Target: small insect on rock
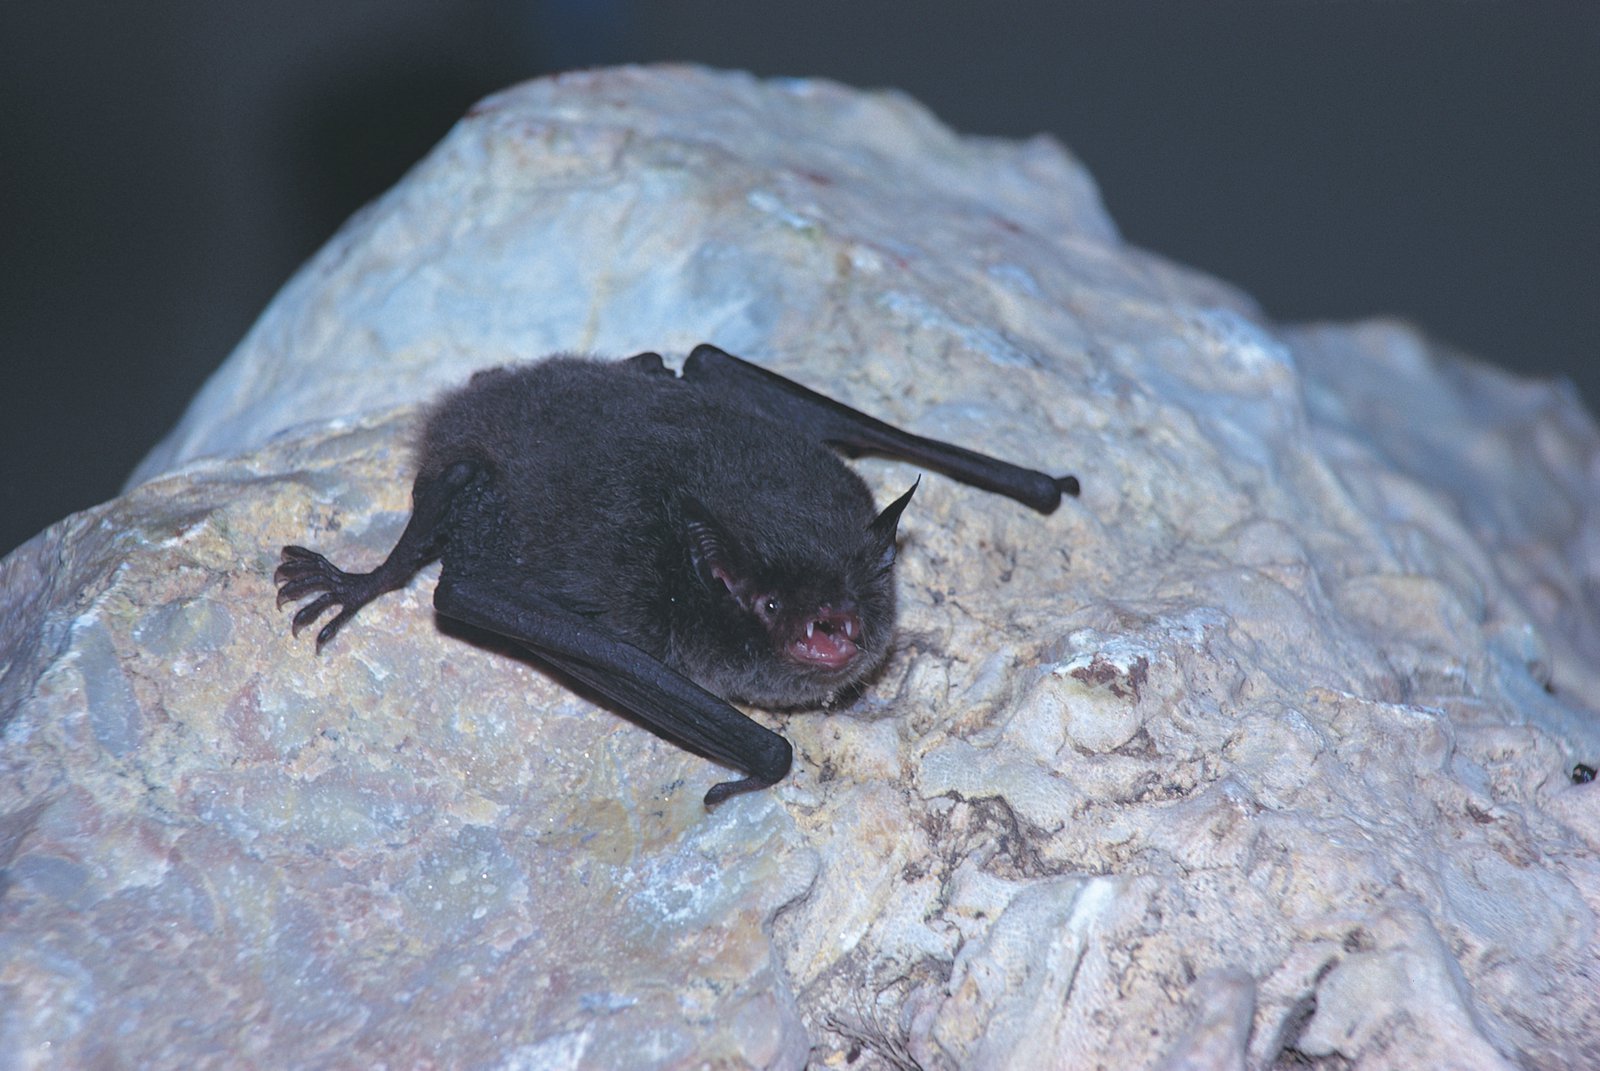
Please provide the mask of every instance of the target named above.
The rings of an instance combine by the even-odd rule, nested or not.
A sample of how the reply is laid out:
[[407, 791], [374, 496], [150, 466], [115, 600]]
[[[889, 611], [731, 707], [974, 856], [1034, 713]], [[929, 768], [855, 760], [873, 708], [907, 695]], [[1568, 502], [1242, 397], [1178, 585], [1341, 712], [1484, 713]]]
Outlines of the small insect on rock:
[[1080, 487], [1072, 475], [1058, 478], [904, 432], [709, 345], [701, 345], [675, 376], [653, 352], [616, 363], [565, 356], [481, 372], [433, 406], [422, 434], [410, 521], [388, 558], [371, 573], [346, 572], [306, 547], [285, 546], [275, 574], [279, 606], [311, 597], [292, 617], [296, 634], [335, 606], [339, 610], [316, 634], [319, 651], [368, 601], [402, 586], [430, 560], [443, 562], [433, 601], [440, 615], [504, 636], [678, 743], [745, 774], [708, 790], [706, 805], [782, 780], [792, 763], [790, 743], [728, 705], [729, 698], [774, 708], [814, 705], [860, 684], [883, 659], [894, 629], [896, 529], [916, 485], [878, 511], [864, 482], [832, 452], [871, 453], [912, 461], [1048, 514]]

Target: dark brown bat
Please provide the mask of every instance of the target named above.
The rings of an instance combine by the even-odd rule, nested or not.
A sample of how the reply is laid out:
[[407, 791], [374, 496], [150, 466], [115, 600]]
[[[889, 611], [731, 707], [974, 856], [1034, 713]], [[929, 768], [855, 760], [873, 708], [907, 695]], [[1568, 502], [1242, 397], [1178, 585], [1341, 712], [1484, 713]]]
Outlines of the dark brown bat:
[[826, 447], [854, 456], [868, 452], [910, 460], [1047, 513], [1080, 488], [1074, 476], [1056, 478], [897, 429], [708, 345], [695, 348], [676, 377], [653, 352], [615, 363], [567, 356], [481, 372], [433, 406], [422, 437], [410, 521], [388, 558], [372, 573], [347, 573], [303, 546], [285, 546], [275, 574], [279, 605], [314, 595], [291, 620], [295, 634], [336, 604], [340, 611], [317, 632], [319, 651], [364, 604], [405, 584], [426, 562], [443, 560], [433, 602], [440, 615], [504, 636], [678, 743], [747, 775], [710, 788], [705, 804], [781, 781], [792, 763], [790, 743], [733, 708], [721, 696], [775, 708], [814, 705], [860, 684], [883, 659], [893, 631], [896, 524], [916, 485], [878, 512], [863, 481]]

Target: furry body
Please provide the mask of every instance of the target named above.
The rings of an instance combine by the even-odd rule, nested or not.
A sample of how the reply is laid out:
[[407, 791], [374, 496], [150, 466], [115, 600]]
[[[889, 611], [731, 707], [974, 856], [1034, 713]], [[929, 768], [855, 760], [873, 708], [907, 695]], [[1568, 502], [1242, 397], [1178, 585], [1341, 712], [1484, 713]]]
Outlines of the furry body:
[[367, 601], [405, 584], [424, 563], [443, 560], [434, 601], [439, 614], [506, 636], [678, 743], [743, 771], [746, 777], [712, 787], [705, 802], [775, 783], [787, 774], [793, 755], [787, 741], [727, 705], [730, 697], [778, 708], [816, 704], [863, 682], [883, 659], [893, 633], [895, 530], [911, 490], [878, 512], [865, 485], [830, 449], [878, 452], [920, 463], [1048, 513], [1078, 484], [901, 431], [704, 344], [675, 377], [653, 352], [615, 363], [567, 356], [479, 373], [430, 409], [421, 441], [410, 522], [387, 560], [370, 573], [349, 573], [304, 547], [286, 546], [276, 574], [279, 604], [312, 597], [292, 618], [296, 632], [336, 605], [340, 610], [317, 633], [319, 650]]
[[[585, 615], [716, 695], [776, 708], [812, 705], [870, 673], [884, 657], [895, 617], [892, 576], [878, 567], [884, 548], [867, 537], [877, 511], [863, 480], [820, 444], [704, 386], [632, 364], [560, 357], [533, 364], [482, 372], [433, 408], [422, 441], [419, 481], [465, 459], [481, 461], [485, 477], [466, 490], [452, 517], [442, 555], [530, 589]], [[789, 604], [855, 601], [864, 640], [846, 672], [823, 672], [774, 658], [769, 633], [697, 573], [686, 538], [688, 502], [716, 521], [758, 588], [782, 590]]]

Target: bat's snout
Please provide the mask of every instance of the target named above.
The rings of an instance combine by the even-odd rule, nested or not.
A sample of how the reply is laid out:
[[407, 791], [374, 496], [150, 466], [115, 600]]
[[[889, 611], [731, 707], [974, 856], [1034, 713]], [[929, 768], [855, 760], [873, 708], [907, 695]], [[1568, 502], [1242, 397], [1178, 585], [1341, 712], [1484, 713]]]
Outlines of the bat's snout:
[[807, 617], [803, 626], [787, 646], [786, 653], [792, 660], [802, 665], [830, 671], [838, 671], [847, 668], [860, 655], [861, 621], [854, 604], [838, 608], [824, 605]]

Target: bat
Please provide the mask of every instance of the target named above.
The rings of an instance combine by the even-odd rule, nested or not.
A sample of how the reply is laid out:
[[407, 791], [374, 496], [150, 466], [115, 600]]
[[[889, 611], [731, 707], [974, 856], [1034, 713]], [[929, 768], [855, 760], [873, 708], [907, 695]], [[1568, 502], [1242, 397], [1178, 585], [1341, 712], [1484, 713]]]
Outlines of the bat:
[[278, 606], [311, 598], [292, 615], [294, 635], [337, 606], [315, 637], [319, 652], [361, 608], [437, 559], [442, 563], [433, 601], [438, 615], [505, 637], [666, 738], [744, 774], [713, 786], [704, 797], [708, 808], [739, 792], [771, 786], [787, 776], [793, 757], [789, 742], [728, 704], [729, 698], [776, 709], [819, 705], [860, 687], [886, 655], [894, 627], [897, 524], [918, 484], [878, 511], [865, 482], [836, 456], [870, 453], [911, 461], [1048, 514], [1080, 485], [898, 429], [705, 343], [693, 350], [677, 375], [653, 352], [614, 362], [568, 355], [482, 371], [432, 405], [420, 438], [411, 517], [388, 558], [372, 572], [346, 572], [304, 546], [284, 546], [274, 576]]

